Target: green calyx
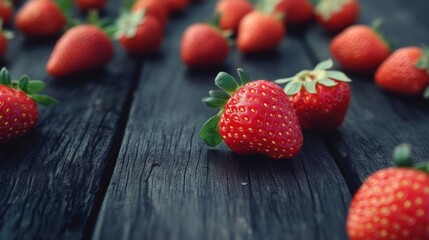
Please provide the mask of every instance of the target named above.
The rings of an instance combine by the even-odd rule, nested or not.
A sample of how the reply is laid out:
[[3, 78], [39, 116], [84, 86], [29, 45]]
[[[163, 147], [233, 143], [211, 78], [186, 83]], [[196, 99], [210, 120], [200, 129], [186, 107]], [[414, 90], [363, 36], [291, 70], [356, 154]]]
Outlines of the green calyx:
[[8, 87], [16, 90], [26, 92], [27, 96], [34, 100], [37, 103], [43, 106], [51, 106], [57, 104], [58, 102], [57, 100], [49, 96], [37, 94], [45, 88], [45, 82], [37, 80], [32, 80], [26, 75], [22, 76], [19, 80], [12, 80], [10, 76], [9, 71], [5, 68], [0, 69], [0, 85], [4, 85]]
[[384, 36], [381, 29], [382, 29], [383, 21], [381, 18], [376, 18], [378, 19], [373, 20], [370, 27], [387, 46], [391, 52], [392, 51], [395, 49], [395, 45], [392, 40], [389, 39]]
[[115, 39], [118, 39], [124, 36], [127, 38], [132, 38], [136, 35], [138, 26], [144, 23], [146, 11], [144, 10], [140, 10], [135, 12], [130, 12], [124, 11], [119, 18], [115, 23], [116, 29], [114, 36]]
[[351, 82], [351, 79], [349, 78], [343, 73], [339, 71], [331, 70], [327, 70], [333, 67], [333, 60], [329, 59], [320, 63], [312, 70], [304, 70], [292, 77], [281, 79], [273, 81], [278, 84], [286, 84], [284, 88], [285, 93], [290, 96], [295, 94], [301, 91], [302, 87], [304, 87], [306, 91], [312, 94], [317, 94], [316, 85], [319, 84], [329, 87], [334, 87], [340, 82]]
[[[428, 75], [429, 75], [429, 48], [425, 46], [423, 46], [423, 53], [421, 57], [416, 64], [417, 69], [426, 70]], [[423, 94], [425, 99], [429, 99], [429, 85], [424, 92], [424, 94]]]
[[408, 168], [413, 168], [424, 172], [429, 173], [429, 162], [414, 165], [412, 162], [411, 153], [411, 145], [409, 144], [401, 144], [396, 147], [395, 148], [393, 154], [394, 165], [397, 167]]
[[340, 12], [344, 5], [352, 1], [350, 0], [319, 0], [316, 5], [316, 9], [315, 7], [316, 12], [320, 14], [321, 15], [323, 20], [328, 21], [334, 13]]
[[221, 143], [222, 138], [219, 132], [218, 128], [220, 117], [227, 102], [233, 93], [243, 86], [249, 82], [249, 76], [245, 73], [243, 69], [239, 68], [237, 71], [240, 78], [240, 83], [232, 76], [225, 72], [221, 72], [216, 76], [215, 81], [216, 86], [221, 90], [213, 90], [209, 91], [209, 97], [202, 98], [202, 102], [209, 107], [212, 108], [221, 109], [218, 113], [207, 121], [200, 130], [199, 135], [204, 141], [208, 146], [214, 147]]
[[0, 31], [6, 39], [10, 39], [9, 40], [14, 38], [14, 33], [11, 31], [3, 29], [3, 22], [1, 18], [0, 21]]
[[280, 1], [281, 0], [256, 0], [256, 2], [255, 9], [263, 13], [267, 14], [271, 14], [275, 12], [276, 7]]

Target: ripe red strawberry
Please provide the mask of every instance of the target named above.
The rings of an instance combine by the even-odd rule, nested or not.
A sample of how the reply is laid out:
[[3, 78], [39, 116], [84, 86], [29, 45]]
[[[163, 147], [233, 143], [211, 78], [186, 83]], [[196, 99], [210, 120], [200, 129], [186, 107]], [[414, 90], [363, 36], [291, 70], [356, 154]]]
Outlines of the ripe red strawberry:
[[13, 33], [9, 31], [3, 30], [3, 27], [1, 23], [0, 24], [0, 58], [2, 58], [5, 54], [8, 48], [8, 39], [12, 39], [13, 37]]
[[313, 7], [308, 0], [282, 0], [278, 2], [276, 7], [276, 11], [280, 11], [285, 15], [284, 19], [285, 23], [289, 26], [299, 26], [308, 23], [313, 19], [314, 15], [313, 11]]
[[275, 159], [292, 158], [298, 154], [303, 144], [303, 136], [294, 110], [287, 96], [280, 87], [271, 82], [264, 80], [259, 80], [252, 82], [248, 82], [249, 78], [242, 69], [238, 69], [241, 81], [240, 86], [234, 77], [224, 72], [219, 73], [215, 80], [215, 84], [224, 91], [215, 90], [209, 91], [210, 97], [203, 98], [203, 102], [208, 106], [214, 108], [220, 108], [219, 113], [206, 122], [200, 132], [200, 137], [210, 146], [216, 146], [223, 140], [233, 151], [239, 154], [263, 154]]
[[16, 17], [16, 25], [18, 29], [28, 37], [50, 37], [54, 36], [59, 33], [65, 28], [67, 21], [65, 16], [59, 7], [54, 1], [50, 0], [34, 0], [30, 1], [27, 1], [19, 10]]
[[13, 8], [12, 3], [8, 0], [0, 0], [0, 20], [2, 20], [3, 24], [4, 25], [8, 25], [11, 23], [13, 16]]
[[[362, 240], [370, 239], [374, 240], [383, 239], [419, 240], [429, 239], [429, 163], [422, 164], [413, 168], [410, 160], [403, 156], [399, 158], [403, 163], [399, 167], [383, 169], [371, 175], [363, 184], [354, 197], [351, 204], [347, 221], [347, 232], [351, 240]], [[410, 151], [408, 146], [404, 145], [397, 148], [394, 152], [405, 152], [407, 155]], [[399, 153], [400, 156], [405, 153]]]
[[162, 0], [160, 1], [165, 1], [167, 3], [170, 13], [175, 13], [180, 12], [184, 10], [188, 7], [189, 3], [190, 3], [189, 0]]
[[92, 70], [100, 68], [106, 65], [111, 59], [113, 55], [113, 46], [109, 36], [98, 27], [94, 25], [86, 24], [82, 25], [79, 25], [68, 30], [57, 42], [47, 64], [47, 71], [52, 77], [59, 78], [74, 74]]
[[95, 9], [99, 9], [103, 8], [106, 3], [106, 0], [76, 0], [75, 2], [79, 9], [86, 11], [89, 10]]
[[282, 40], [285, 35], [285, 28], [282, 21], [276, 16], [271, 14], [267, 14], [257, 11], [253, 11], [245, 16], [241, 21], [239, 25], [237, 41], [237, 46], [240, 51], [244, 53], [251, 53], [269, 51], [274, 49], [280, 44]]
[[217, 3], [215, 11], [220, 15], [220, 27], [224, 30], [229, 30], [236, 31], [242, 18], [247, 14], [253, 10], [252, 4], [246, 0], [234, 0], [236, 1], [228, 0], [222, 0]]
[[358, 17], [359, 13], [359, 4], [357, 0], [320, 0], [315, 9], [316, 19], [327, 31], [332, 32], [338, 32], [355, 23]]
[[46, 96], [36, 94], [41, 91], [42, 91], [45, 85], [42, 81], [31, 81], [28, 76], [24, 76], [19, 80], [11, 80], [8, 70], [4, 67], [0, 72], [0, 143], [1, 143], [15, 139], [24, 135], [34, 128], [38, 119], [38, 114], [37, 103], [46, 106], [52, 105], [57, 103], [56, 99]]
[[153, 16], [158, 19], [158, 20], [163, 28], [165, 27], [168, 21], [169, 17], [169, 10], [168, 6], [165, 2], [158, 0], [139, 0], [133, 5], [132, 10], [134, 12], [144, 10], [146, 16]]
[[125, 50], [130, 54], [144, 54], [157, 52], [160, 47], [162, 42], [163, 35], [163, 31], [162, 27], [159, 22], [156, 18], [150, 15], [145, 16], [145, 11], [141, 10], [136, 12], [123, 14], [118, 21], [118, 30], [115, 37], [117, 38]]
[[364, 25], [355, 25], [350, 27], [349, 27], [335, 37], [332, 41], [330, 46], [331, 54], [341, 65], [346, 70], [358, 73], [373, 73], [383, 61], [390, 55], [391, 51], [388, 44], [380, 34], [376, 30]]
[[228, 56], [230, 49], [227, 39], [219, 29], [212, 25], [203, 23], [198, 23], [190, 26], [186, 29], [182, 37], [181, 44], [181, 56], [182, 62], [192, 68], [207, 68], [219, 66], [225, 61]]
[[405, 47], [397, 50], [388, 58], [384, 61], [378, 69], [375, 75], [376, 84], [385, 90], [396, 93], [413, 96], [421, 95], [424, 92], [425, 97], [429, 97], [429, 49], [424, 49], [416, 47]]
[[305, 70], [290, 78], [276, 80], [275, 83], [287, 83], [284, 90], [289, 97], [295, 109], [300, 122], [301, 127], [305, 129], [322, 130], [336, 129], [340, 127], [343, 122], [347, 112], [350, 100], [351, 90], [347, 83], [351, 81], [344, 73], [338, 71], [326, 70], [333, 66], [333, 61], [329, 60], [319, 63], [314, 70]]

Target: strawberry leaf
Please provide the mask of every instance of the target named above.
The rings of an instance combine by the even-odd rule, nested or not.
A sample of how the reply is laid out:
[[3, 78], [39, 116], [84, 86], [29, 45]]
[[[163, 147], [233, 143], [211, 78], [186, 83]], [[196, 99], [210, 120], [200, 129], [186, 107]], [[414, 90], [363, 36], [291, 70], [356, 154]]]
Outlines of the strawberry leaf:
[[238, 68], [237, 71], [241, 81], [242, 85], [243, 85], [247, 84], [250, 80], [249, 76], [247, 74], [242, 68]]
[[323, 61], [316, 65], [317, 66], [313, 69], [316, 70], [325, 70], [329, 69], [333, 67], [333, 63], [332, 59], [328, 59], [324, 61]]
[[414, 167], [417, 169], [421, 171], [425, 172], [429, 174], [429, 162], [424, 163], [418, 164]]
[[328, 87], [332, 87], [337, 85], [337, 82], [328, 78], [324, 78], [326, 79], [322, 79], [317, 82], [323, 85]]
[[235, 78], [229, 74], [225, 72], [221, 72], [216, 76], [215, 81], [216, 86], [230, 94], [234, 93], [237, 88], [238, 88], [238, 84]]
[[395, 166], [400, 167], [410, 167], [413, 165], [411, 161], [411, 145], [409, 144], [401, 144], [394, 148], [393, 157], [395, 165]]
[[45, 88], [45, 83], [43, 81], [35, 80], [31, 80], [29, 83], [27, 93], [29, 94], [33, 94], [37, 93], [41, 91]]
[[295, 77], [296, 76], [292, 77], [280, 79], [275, 80], [274, 82], [278, 84], [282, 84], [287, 83], [295, 79]]
[[220, 119], [220, 118], [219, 114], [218, 114], [208, 120], [203, 126], [199, 133], [200, 138], [202, 138], [207, 145], [211, 147], [214, 147], [220, 144], [222, 140], [222, 138], [219, 132], [218, 126]]
[[424, 97], [425, 99], [429, 99], [429, 87], [427, 87], [424, 92]]
[[353, 81], [342, 72], [338, 71], [328, 71], [326, 72], [328, 76], [328, 77], [338, 81], [346, 82], [350, 82]]
[[312, 94], [313, 94], [317, 93], [316, 88], [316, 81], [306, 81], [308, 82], [304, 82], [304, 86], [307, 92], [311, 93]]
[[219, 90], [210, 90], [209, 93], [210, 96], [216, 98], [227, 100], [230, 98], [230, 95], [227, 93], [223, 91]]
[[211, 108], [221, 108], [226, 105], [227, 100], [213, 97], [206, 97], [202, 99], [202, 102], [207, 106]]
[[37, 103], [43, 106], [50, 106], [55, 105], [59, 103], [58, 100], [55, 99], [49, 96], [43, 95], [29, 95], [30, 99], [31, 98]]
[[11, 78], [8, 70], [4, 67], [0, 70], [0, 84], [6, 85], [7, 86], [11, 85]]
[[137, 31], [137, 27], [144, 22], [145, 18], [145, 10], [138, 10], [140, 11], [132, 12], [123, 12], [118, 20], [116, 21], [115, 26], [116, 31], [114, 35], [115, 38], [118, 39], [124, 36], [127, 38], [132, 38], [136, 35]]
[[303, 83], [299, 81], [295, 81], [287, 84], [284, 90], [286, 94], [290, 96], [295, 94], [299, 92], [301, 89], [303, 85]]
[[28, 91], [29, 81], [29, 77], [26, 75], [24, 75], [24, 77], [23, 75], [19, 81], [18, 86], [19, 90], [21, 90], [25, 92], [26, 94]]

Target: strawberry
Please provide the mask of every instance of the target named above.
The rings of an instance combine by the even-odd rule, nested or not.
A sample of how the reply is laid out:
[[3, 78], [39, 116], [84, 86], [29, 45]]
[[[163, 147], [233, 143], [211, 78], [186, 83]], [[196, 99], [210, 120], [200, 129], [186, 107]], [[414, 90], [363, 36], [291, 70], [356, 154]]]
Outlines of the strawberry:
[[34, 128], [38, 119], [38, 113], [37, 104], [48, 106], [58, 103], [55, 99], [44, 95], [36, 94], [44, 89], [45, 85], [42, 81], [36, 81], [30, 80], [28, 76], [24, 75], [20, 80], [11, 80], [8, 70], [4, 67], [0, 72], [0, 143], [1, 143], [15, 139], [24, 135]]
[[196, 68], [200, 67], [205, 68], [215, 67], [221, 65], [225, 61], [228, 56], [230, 49], [227, 39], [219, 29], [212, 25], [203, 23], [198, 23], [190, 26], [186, 29], [182, 37], [181, 44], [181, 56], [182, 62], [192, 68]]
[[239, 85], [234, 77], [224, 72], [220, 72], [215, 79], [215, 84], [224, 91], [215, 90], [209, 91], [210, 97], [203, 98], [203, 101], [208, 107], [220, 109], [219, 113], [205, 123], [199, 134], [206, 144], [213, 147], [219, 144], [223, 140], [234, 152], [245, 155], [259, 153], [275, 159], [292, 158], [298, 154], [303, 144], [303, 137], [301, 129], [298, 123], [298, 119], [288, 97], [279, 86], [265, 80], [260, 80], [249, 82], [249, 78], [242, 69], [237, 69], [242, 83]]
[[142, 10], [131, 13], [126, 13], [122, 15], [117, 24], [118, 30], [115, 37], [119, 40], [120, 43], [128, 53], [133, 54], [143, 54], [156, 52], [160, 47], [162, 41], [163, 35], [163, 31], [162, 27], [159, 22], [156, 18], [150, 15], [145, 15], [145, 11]]
[[84, 10], [85, 11], [93, 9], [99, 9], [103, 8], [106, 3], [106, 0], [75, 0], [76, 4], [80, 10]]
[[11, 23], [13, 16], [13, 8], [12, 3], [8, 0], [0, 0], [0, 19], [3, 23], [3, 25], [8, 25]]
[[8, 40], [13, 38], [13, 33], [9, 31], [5, 30], [3, 30], [3, 27], [0, 21], [0, 58], [2, 58], [5, 54], [8, 48]]
[[363, 25], [354, 25], [349, 27], [335, 37], [332, 41], [330, 46], [331, 54], [342, 66], [346, 70], [358, 73], [373, 73], [383, 61], [390, 55], [391, 51], [388, 42], [380, 35], [376, 29]]
[[227, 30], [236, 31], [242, 18], [247, 14], [253, 10], [252, 4], [246, 0], [237, 0], [233, 1], [229, 0], [222, 0], [217, 3], [215, 11], [220, 15], [220, 26], [223, 30]]
[[247, 14], [242, 20], [239, 25], [237, 41], [237, 46], [240, 51], [244, 53], [251, 53], [269, 51], [274, 49], [280, 44], [282, 40], [285, 35], [285, 28], [282, 21], [272, 14], [268, 14], [257, 11], [254, 11]]
[[358, 17], [359, 13], [359, 4], [357, 0], [320, 0], [315, 9], [316, 18], [320, 25], [322, 25], [327, 31], [332, 32], [338, 32], [355, 23]]
[[149, 16], [149, 15], [153, 16], [158, 19], [159, 22], [163, 28], [165, 27], [168, 21], [169, 15], [169, 10], [168, 6], [165, 2], [158, 0], [138, 0], [132, 7], [132, 11], [135, 12], [140, 10], [144, 10], [145, 11], [145, 15]]
[[397, 50], [388, 58], [383, 62], [376, 72], [375, 76], [376, 84], [383, 89], [395, 93], [413, 96], [420, 95], [424, 92], [425, 97], [429, 97], [429, 49], [424, 49], [416, 47], [405, 47]]
[[368, 178], [357, 192], [353, 198], [350, 207], [346, 227], [350, 240], [358, 240], [371, 239], [375, 240], [382, 239], [420, 240], [429, 239], [429, 163], [421, 164], [413, 167], [409, 158], [410, 150], [408, 145], [400, 145], [395, 150], [396, 160], [399, 165], [398, 167], [379, 170], [370, 176]]
[[304, 24], [308, 23], [313, 19], [314, 15], [313, 11], [313, 7], [308, 0], [280, 0], [276, 6], [276, 11], [282, 12], [285, 16], [284, 21], [289, 26], [300, 26]]
[[320, 63], [312, 70], [305, 70], [290, 78], [276, 80], [275, 82], [280, 84], [287, 83], [284, 90], [286, 94], [290, 96], [290, 100], [295, 108], [301, 127], [305, 129], [320, 130], [338, 129], [343, 122], [346, 115], [350, 99], [351, 92], [350, 87], [345, 83], [351, 81], [343, 72], [328, 70], [334, 65], [331, 59]]
[[102, 24], [98, 20], [96, 11], [89, 14], [89, 20], [90, 24], [85, 24], [76, 26], [67, 31], [57, 42], [50, 57], [46, 68], [48, 73], [55, 78], [59, 78], [83, 72], [97, 69], [103, 67], [110, 61], [113, 56], [113, 45], [108, 35], [96, 25]]
[[161, 1], [165, 1], [169, 9], [170, 14], [171, 13], [175, 13], [180, 12], [184, 10], [188, 7], [189, 3], [190, 3], [189, 0], [159, 0]]
[[67, 22], [66, 17], [58, 5], [54, 1], [50, 0], [34, 0], [30, 1], [27, 1], [19, 10], [16, 17], [16, 25], [18, 29], [28, 37], [50, 37], [54, 36], [62, 31], [65, 27]]

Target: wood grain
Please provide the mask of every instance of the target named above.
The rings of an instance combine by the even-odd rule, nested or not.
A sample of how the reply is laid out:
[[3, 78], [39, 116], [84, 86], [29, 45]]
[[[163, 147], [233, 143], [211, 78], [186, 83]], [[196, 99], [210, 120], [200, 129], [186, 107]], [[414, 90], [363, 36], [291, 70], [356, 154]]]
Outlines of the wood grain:
[[[214, 112], [203, 105], [200, 101], [214, 85], [213, 81], [218, 70], [208, 71], [191, 71], [181, 64], [179, 57], [179, 45], [182, 32], [190, 23], [204, 21], [212, 12], [214, 0], [197, 7], [193, 7], [183, 16], [173, 19], [174, 25], [169, 26], [161, 56], [146, 61], [114, 174], [101, 210], [94, 235], [95, 239], [345, 239], [345, 215], [350, 196], [343, 178], [321, 137], [316, 134], [306, 133], [304, 150], [295, 160], [275, 161], [260, 156], [244, 157], [233, 154], [225, 145], [218, 149], [209, 149], [198, 137], [199, 128]], [[263, 55], [243, 56], [234, 50], [223, 70], [234, 73], [234, 68], [243, 66], [254, 79], [264, 78], [273, 79], [292, 75], [303, 67], [311, 67], [311, 62], [297, 37], [292, 36], [284, 41], [278, 51]]]

